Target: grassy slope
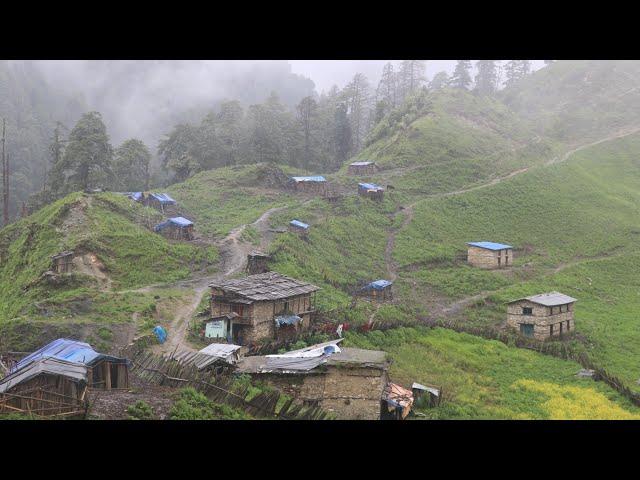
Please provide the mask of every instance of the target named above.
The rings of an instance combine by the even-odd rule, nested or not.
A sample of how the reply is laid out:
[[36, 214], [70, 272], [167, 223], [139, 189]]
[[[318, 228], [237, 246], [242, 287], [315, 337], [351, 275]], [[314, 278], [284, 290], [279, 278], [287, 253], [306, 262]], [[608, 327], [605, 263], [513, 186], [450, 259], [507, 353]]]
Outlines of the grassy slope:
[[390, 373], [395, 381], [408, 386], [414, 381], [441, 386], [444, 398], [440, 407], [421, 411], [431, 418], [464, 419], [640, 419], [640, 410], [603, 383], [574, 377], [580, 366], [573, 362], [561, 360], [526, 350], [506, 346], [502, 342], [488, 340], [443, 329], [403, 328], [383, 332], [377, 331], [365, 335], [349, 333], [345, 345], [383, 349], [388, 352], [393, 361]]
[[[0, 246], [3, 260], [0, 266], [0, 319], [4, 340], [11, 344], [28, 344], [40, 327], [33, 327], [32, 322], [44, 322], [48, 325], [79, 323], [106, 323], [130, 321], [136, 311], [142, 323], [159, 315], [163, 301], [176, 301], [183, 293], [168, 290], [160, 293], [114, 293], [114, 290], [132, 288], [184, 278], [194, 270], [205, 268], [217, 261], [217, 251], [213, 248], [195, 247], [187, 244], [170, 242], [135, 222], [146, 217], [153, 221], [159, 215], [118, 195], [106, 194], [91, 196], [74, 193], [7, 227], [0, 232]], [[62, 285], [54, 286], [38, 280], [41, 274], [49, 269], [51, 255], [66, 249], [72, 249], [80, 253], [93, 252], [105, 267], [105, 272], [111, 281], [110, 288], [93, 277], [79, 273], [64, 276]]]
[[[416, 206], [414, 220], [398, 235], [394, 257], [406, 270], [401, 273], [401, 281], [417, 285], [417, 291], [432, 289], [455, 298], [484, 291], [497, 290], [489, 299], [493, 306], [469, 309], [468, 321], [483, 325], [497, 325], [504, 321], [504, 302], [517, 297], [552, 290], [560, 290], [579, 299], [576, 307], [577, 331], [588, 339], [586, 344], [595, 360], [632, 386], [640, 376], [640, 332], [635, 314], [640, 308], [640, 279], [637, 274], [640, 263], [638, 213], [640, 209], [640, 162], [636, 154], [640, 149], [640, 136], [636, 135], [594, 146], [577, 153], [567, 163], [533, 170], [492, 187], [451, 198], [425, 200]], [[465, 241], [490, 240], [512, 244], [518, 248], [514, 269], [509, 273], [480, 271], [464, 265]]]

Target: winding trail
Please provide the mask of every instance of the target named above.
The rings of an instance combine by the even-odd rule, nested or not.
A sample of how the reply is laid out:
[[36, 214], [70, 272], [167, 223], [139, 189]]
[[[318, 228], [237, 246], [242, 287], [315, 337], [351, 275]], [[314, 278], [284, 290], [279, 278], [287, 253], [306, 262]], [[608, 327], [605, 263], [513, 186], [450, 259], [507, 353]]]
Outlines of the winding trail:
[[[406, 206], [402, 207], [392, 214], [392, 219], [401, 214], [406, 214], [405, 218], [400, 226], [389, 231], [384, 255], [387, 272], [391, 281], [395, 281], [398, 277], [398, 266], [393, 257], [397, 234], [409, 225], [413, 219], [415, 206], [424, 200], [459, 195], [493, 186], [539, 166], [547, 166], [564, 162], [577, 152], [600, 144], [640, 132], [640, 126], [631, 126], [618, 131], [598, 140], [574, 146], [560, 155], [554, 157], [543, 164], [524, 168], [514, 171], [504, 176], [492, 179], [486, 183], [449, 192], [427, 195]], [[428, 303], [430, 319], [449, 315], [453, 316], [458, 314], [466, 307], [486, 298], [494, 292], [486, 291], [448, 303], [445, 298], [434, 294]], [[610, 252], [598, 256], [579, 259], [558, 265], [551, 273], [557, 273], [565, 269], [584, 262], [602, 260], [613, 257]]]
[[256, 247], [241, 240], [242, 233], [249, 226], [256, 228], [261, 236], [261, 248], [266, 248], [271, 240], [271, 234], [268, 230], [268, 221], [271, 215], [288, 207], [276, 207], [266, 211], [253, 223], [240, 226], [232, 230], [222, 241], [216, 244], [220, 247], [221, 265], [221, 271], [211, 275], [171, 283], [145, 287], [135, 290], [131, 290], [127, 292], [138, 292], [149, 291], [159, 287], [163, 288], [173, 287], [192, 288], [192, 294], [189, 301], [182, 305], [175, 311], [173, 320], [167, 327], [167, 339], [165, 343], [154, 345], [152, 351], [159, 354], [171, 353], [179, 349], [194, 351], [189, 345], [186, 339], [189, 329], [189, 321], [196, 312], [210, 283], [224, 279], [240, 272], [245, 269], [247, 254]]

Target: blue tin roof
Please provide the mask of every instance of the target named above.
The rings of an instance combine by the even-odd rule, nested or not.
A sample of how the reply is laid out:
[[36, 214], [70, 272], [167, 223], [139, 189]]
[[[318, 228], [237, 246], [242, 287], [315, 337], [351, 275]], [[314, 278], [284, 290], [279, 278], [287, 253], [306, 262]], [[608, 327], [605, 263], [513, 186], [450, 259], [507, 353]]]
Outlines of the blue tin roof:
[[370, 183], [358, 183], [358, 186], [361, 188], [368, 190], [375, 190], [377, 191], [384, 190], [384, 188], [378, 185]]
[[293, 325], [301, 321], [301, 317], [291, 314], [289, 315], [280, 315], [275, 317], [275, 321], [277, 325], [278, 326], [289, 325]]
[[326, 182], [326, 181], [325, 177], [321, 176], [292, 176], [294, 177], [290, 177], [296, 182]]
[[467, 245], [474, 246], [485, 249], [497, 251], [497, 250], [512, 249], [513, 247], [509, 245], [491, 242], [485, 241], [479, 242], [467, 242]]
[[381, 279], [370, 283], [364, 288], [367, 289], [372, 289], [381, 290], [393, 284], [393, 282], [386, 280]]
[[51, 342], [43, 347], [22, 359], [12, 368], [12, 372], [19, 370], [42, 358], [54, 358], [65, 361], [87, 365], [91, 365], [99, 360], [104, 358], [121, 362], [127, 362], [127, 360], [114, 357], [96, 352], [88, 343], [67, 339], [61, 338]]
[[290, 225], [298, 227], [305, 229], [309, 229], [309, 225], [298, 220], [292, 220], [291, 222], [290, 220]]
[[183, 217], [174, 217], [165, 221], [154, 226], [154, 232], [158, 232], [162, 230], [172, 224], [181, 227], [181, 228], [193, 225], [193, 222]]
[[177, 202], [171, 197], [168, 194], [164, 193], [151, 193], [150, 195], [157, 200], [162, 204], [176, 204]]
[[367, 166], [372, 164], [374, 162], [368, 161], [359, 161], [349, 164], [352, 166]]

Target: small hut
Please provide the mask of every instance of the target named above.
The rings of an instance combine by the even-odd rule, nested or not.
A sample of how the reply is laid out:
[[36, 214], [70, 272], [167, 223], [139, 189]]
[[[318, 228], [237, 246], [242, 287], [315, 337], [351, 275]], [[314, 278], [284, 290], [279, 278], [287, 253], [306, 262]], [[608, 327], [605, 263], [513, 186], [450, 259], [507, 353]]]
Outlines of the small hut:
[[378, 201], [382, 201], [384, 194], [384, 188], [378, 185], [370, 183], [358, 183], [358, 195], [366, 197]]
[[441, 396], [441, 388], [437, 388], [432, 386], [426, 386], [416, 382], [412, 383], [412, 391], [414, 399], [414, 405], [417, 407], [427, 406], [432, 408], [437, 406], [440, 404]]
[[130, 199], [136, 202], [144, 203], [145, 201], [145, 197], [143, 192], [126, 192], [125, 195]]
[[248, 254], [247, 259], [247, 266], [246, 270], [248, 275], [252, 275], [257, 274], [264, 273], [269, 271], [268, 262], [271, 256], [259, 251], [255, 250]]
[[194, 223], [183, 217], [173, 217], [159, 224], [154, 227], [154, 231], [161, 234], [166, 237], [178, 240], [193, 240], [194, 237], [193, 232]]
[[556, 336], [561, 336], [575, 329], [574, 314], [574, 306], [576, 299], [558, 292], [552, 292], [523, 298], [512, 301], [507, 304], [507, 325], [524, 336], [543, 340]]
[[221, 373], [237, 363], [240, 359], [241, 346], [230, 344], [213, 343], [198, 351], [184, 350], [171, 355], [171, 358], [185, 365], [194, 365], [199, 370], [211, 370], [215, 369], [218, 373]]
[[52, 263], [51, 268], [52, 271], [59, 274], [68, 273], [73, 269], [73, 263], [74, 251], [64, 251], [55, 255], [51, 256]]
[[509, 245], [485, 241], [479, 242], [468, 242], [468, 251], [467, 260], [469, 264], [480, 268], [491, 269], [507, 267], [512, 265], [513, 257], [513, 247]]
[[224, 314], [211, 317], [207, 319], [203, 322], [204, 328], [201, 333], [202, 337], [207, 340], [214, 341], [232, 341], [233, 319], [239, 316], [236, 312], [229, 312]]
[[292, 220], [289, 224], [289, 228], [288, 228], [290, 232], [295, 233], [304, 238], [307, 238], [310, 226], [309, 225], [298, 220]]
[[129, 363], [127, 359], [99, 353], [94, 350], [88, 343], [62, 338], [53, 341], [31, 354], [22, 359], [12, 368], [11, 373], [15, 373], [44, 358], [52, 358], [85, 366], [87, 370], [87, 383], [89, 387], [109, 390], [114, 389], [129, 388]]
[[348, 170], [348, 174], [353, 175], [370, 175], [375, 174], [378, 169], [377, 165], [373, 162], [369, 161], [357, 161], [359, 162], [354, 162], [349, 165]]
[[327, 192], [327, 182], [324, 176], [295, 176], [290, 178], [290, 183], [292, 187], [296, 192], [305, 193], [309, 193], [317, 195], [325, 196]]
[[0, 381], [0, 413], [22, 413], [40, 416], [80, 416], [87, 410], [88, 367], [82, 364], [52, 357], [41, 357], [17, 369], [13, 369], [11, 373]]
[[381, 279], [370, 283], [364, 287], [361, 291], [366, 296], [375, 301], [383, 301], [392, 300], [393, 298], [392, 288], [393, 282], [386, 280]]
[[144, 199], [144, 204], [151, 207], [156, 209], [164, 213], [167, 207], [173, 207], [177, 206], [177, 202], [170, 196], [166, 193], [149, 193]]

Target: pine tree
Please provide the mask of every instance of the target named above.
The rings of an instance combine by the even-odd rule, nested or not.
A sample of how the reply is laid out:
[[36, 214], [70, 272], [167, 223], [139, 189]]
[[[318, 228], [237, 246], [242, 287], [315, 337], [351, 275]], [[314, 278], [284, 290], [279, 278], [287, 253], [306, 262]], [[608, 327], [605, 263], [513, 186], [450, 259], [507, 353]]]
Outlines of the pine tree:
[[303, 98], [297, 106], [298, 119], [301, 125], [304, 137], [304, 166], [308, 169], [311, 164], [311, 149], [312, 129], [314, 125], [318, 106], [316, 101], [312, 97], [308, 96]]
[[55, 174], [64, 179], [64, 184], [59, 187], [65, 192], [96, 187], [108, 187], [113, 181], [113, 173], [111, 169], [113, 150], [110, 144], [108, 135], [100, 113], [95, 111], [84, 114], [76, 124], [70, 133], [64, 154], [54, 168]]
[[403, 101], [409, 96], [416, 92], [420, 87], [426, 83], [425, 70], [426, 66], [426, 62], [422, 60], [403, 60], [400, 66], [398, 85], [399, 96], [401, 101]]
[[509, 87], [518, 81], [521, 77], [521, 71], [519, 61], [515, 60], [510, 60], [505, 63], [504, 67], [505, 77], [506, 75], [505, 87]]
[[497, 67], [495, 61], [491, 60], [480, 60], [476, 63], [477, 73], [475, 79], [475, 90], [482, 95], [493, 95], [497, 89], [498, 75]]
[[443, 71], [439, 72], [435, 75], [430, 83], [429, 87], [434, 90], [445, 88], [448, 85], [450, 80], [448, 74]]
[[449, 85], [454, 88], [463, 89], [470, 89], [472, 82], [471, 74], [470, 74], [472, 66], [471, 61], [467, 60], [458, 60], [455, 69], [450, 79]]
[[388, 62], [383, 68], [382, 74], [378, 86], [376, 93], [378, 102], [383, 102], [386, 107], [385, 109], [385, 113], [391, 110], [397, 106], [397, 77], [392, 64]]
[[365, 75], [358, 72], [349, 84], [344, 88], [343, 95], [348, 105], [349, 113], [349, 117], [353, 140], [352, 145], [354, 154], [358, 152], [367, 133], [369, 125], [368, 123], [371, 98], [369, 83]]
[[128, 139], [121, 144], [116, 150], [114, 160], [113, 168], [118, 184], [117, 186], [126, 191], [145, 191], [149, 189], [149, 178], [150, 180], [149, 168], [151, 160], [151, 154], [145, 143], [138, 139]]
[[352, 133], [351, 128], [347, 114], [347, 105], [344, 103], [338, 104], [335, 111], [334, 132], [335, 158], [335, 167], [339, 167], [348, 157], [352, 146]]

